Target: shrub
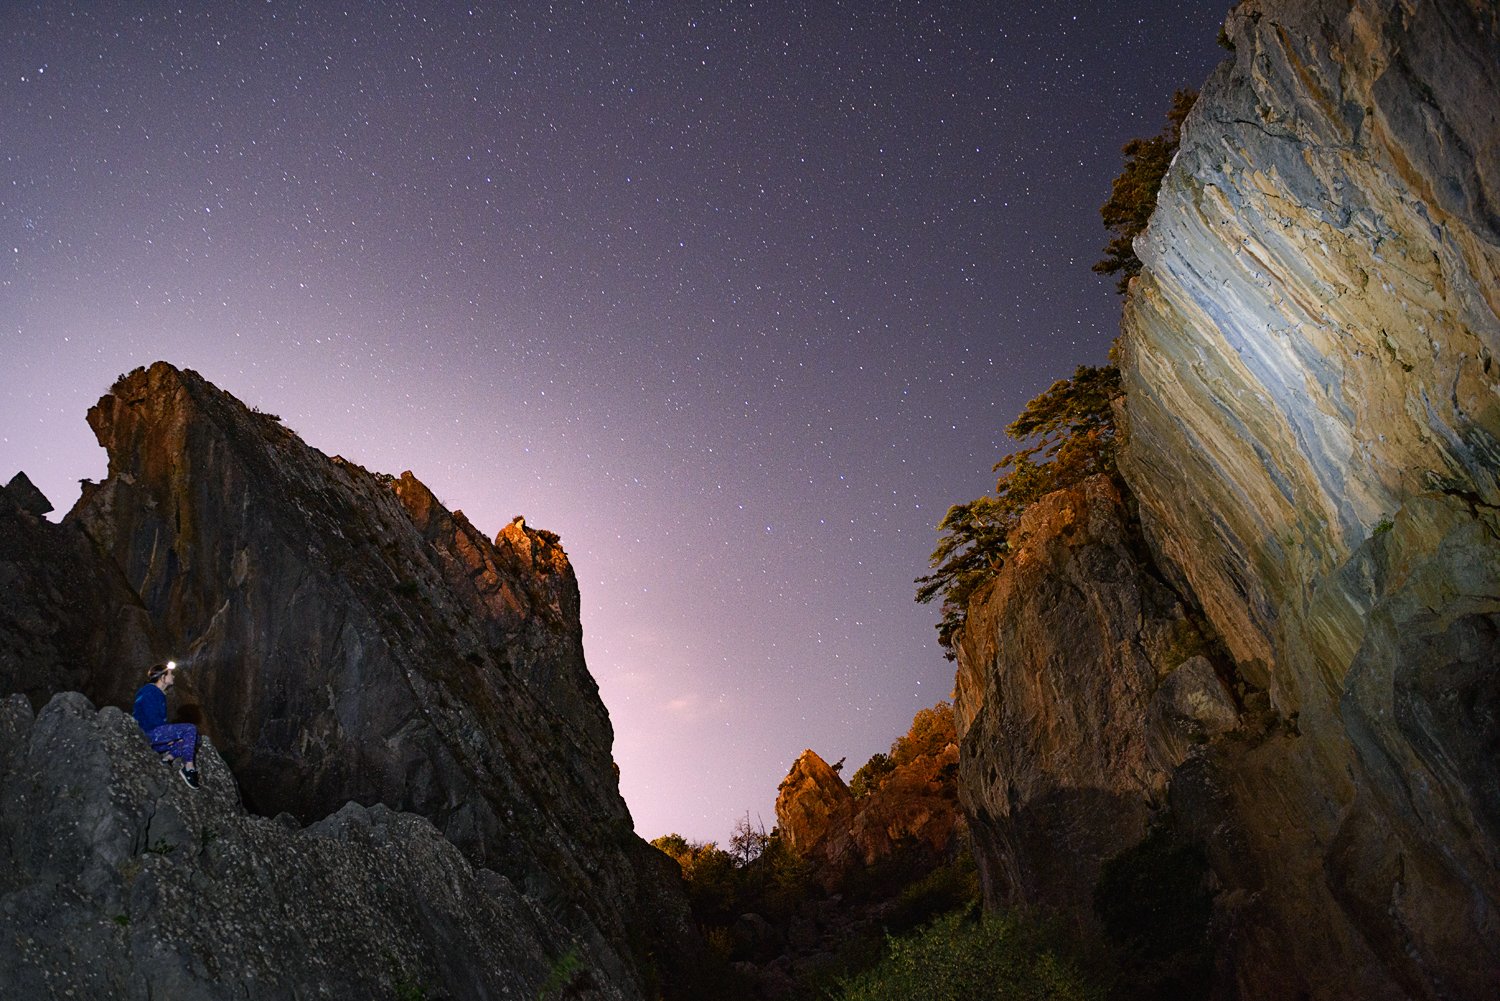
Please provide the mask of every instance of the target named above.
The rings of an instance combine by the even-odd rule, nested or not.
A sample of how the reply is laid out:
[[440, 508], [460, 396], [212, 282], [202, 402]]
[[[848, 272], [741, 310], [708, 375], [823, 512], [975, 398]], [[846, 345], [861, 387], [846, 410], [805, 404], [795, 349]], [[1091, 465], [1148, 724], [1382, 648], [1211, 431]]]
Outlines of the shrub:
[[978, 918], [956, 912], [911, 935], [888, 940], [886, 956], [872, 969], [842, 982], [832, 996], [837, 1001], [908, 1001], [913, 998], [938, 1001], [1097, 1001], [1104, 993], [1058, 945], [1055, 934], [1007, 915], [994, 914]]

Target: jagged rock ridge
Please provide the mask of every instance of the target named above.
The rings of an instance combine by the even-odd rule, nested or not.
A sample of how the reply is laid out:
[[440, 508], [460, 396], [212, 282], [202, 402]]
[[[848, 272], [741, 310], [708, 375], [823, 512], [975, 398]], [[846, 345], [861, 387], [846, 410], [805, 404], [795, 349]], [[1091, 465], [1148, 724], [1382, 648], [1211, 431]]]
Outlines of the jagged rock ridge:
[[[576, 580], [555, 535], [514, 522], [489, 541], [458, 512], [447, 512], [414, 476], [388, 477], [313, 450], [271, 415], [255, 413], [196, 374], [161, 363], [125, 376], [88, 415], [109, 456], [109, 476], [86, 491], [58, 529], [87, 536], [148, 614], [155, 652], [174, 652], [186, 665], [179, 673], [178, 714], [201, 723], [239, 779], [248, 804], [265, 816], [287, 811], [305, 824], [330, 814], [351, 800], [427, 816], [473, 863], [500, 871], [577, 936], [600, 977], [633, 995], [652, 975], [640, 961], [654, 939], [662, 956], [686, 952], [687, 916], [667, 860], [635, 836], [614, 775], [609, 721], [583, 659]], [[91, 692], [133, 691], [142, 662], [100, 663]]]
[[965, 827], [956, 789], [958, 745], [950, 743], [932, 753], [915, 754], [895, 766], [866, 794], [856, 798], [835, 768], [810, 748], [800, 755], [779, 786], [776, 804], [777, 829], [795, 855], [811, 862], [820, 881], [833, 886], [852, 869], [876, 865], [903, 852], [916, 852], [923, 858], [910, 860], [914, 872], [944, 859]]

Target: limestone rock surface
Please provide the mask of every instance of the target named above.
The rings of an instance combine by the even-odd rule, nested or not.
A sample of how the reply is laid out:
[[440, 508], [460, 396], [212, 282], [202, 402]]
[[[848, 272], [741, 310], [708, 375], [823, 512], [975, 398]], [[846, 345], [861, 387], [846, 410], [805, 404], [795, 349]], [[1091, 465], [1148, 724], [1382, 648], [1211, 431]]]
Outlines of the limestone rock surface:
[[[133, 719], [114, 706], [97, 710], [79, 693], [62, 693], [35, 716], [19, 694], [0, 703], [0, 838], [9, 851], [0, 879], [0, 996], [18, 1001], [64, 998], [274, 999], [312, 997], [358, 1001], [389, 997], [490, 999], [534, 997], [561, 968], [599, 969], [600, 958], [504, 876], [472, 865], [425, 818], [352, 803], [306, 828], [285, 814], [273, 820], [248, 814], [240, 804], [234, 778], [209, 741], [199, 753], [202, 788], [192, 791], [153, 755]], [[582, 973], [553, 984], [578, 997], [623, 1000], [634, 992]]]
[[1109, 478], [1098, 475], [1071, 489], [1050, 494], [1029, 507], [1010, 539], [1007, 560], [998, 577], [972, 600], [957, 652], [959, 668], [955, 708], [961, 745], [959, 791], [971, 828], [985, 896], [991, 904], [1060, 906], [1089, 921], [1089, 902], [1103, 862], [1141, 842], [1154, 815], [1165, 806], [1172, 772], [1211, 732], [1237, 723], [1247, 691], [1227, 688], [1206, 655], [1214, 650], [1199, 621], [1168, 585], [1155, 575], [1121, 494]]
[[1500, 518], [1500, 57], [1500, 7], [1476, 0], [1404, 4], [1379, 0], [1246, 0], [1226, 22], [1233, 55], [1201, 91], [1139, 253], [1145, 268], [1128, 295], [1122, 358], [1127, 443], [1120, 462], [1164, 571], [1195, 595], [1245, 677], [1267, 691], [1279, 726], [1265, 739], [1222, 739], [1172, 789], [1183, 818], [1196, 817], [1221, 883], [1224, 975], [1244, 997], [1500, 997]]
[[514, 522], [490, 540], [408, 473], [393, 478], [311, 449], [272, 415], [254, 412], [195, 373], [159, 363], [124, 376], [88, 415], [110, 461], [107, 479], [89, 487], [61, 526], [31, 526], [70, 531], [110, 563], [125, 595], [101, 595], [110, 618], [128, 606], [144, 609], [157, 648], [180, 661], [172, 717], [198, 722], [238, 778], [247, 805], [262, 816], [287, 813], [308, 824], [354, 802], [427, 817], [476, 866], [495, 869], [587, 946], [598, 976], [632, 996], [665, 972], [650, 969], [692, 949], [686, 906], [665, 858], [634, 835], [611, 757], [612, 729], [584, 660], [576, 578], [556, 535]]

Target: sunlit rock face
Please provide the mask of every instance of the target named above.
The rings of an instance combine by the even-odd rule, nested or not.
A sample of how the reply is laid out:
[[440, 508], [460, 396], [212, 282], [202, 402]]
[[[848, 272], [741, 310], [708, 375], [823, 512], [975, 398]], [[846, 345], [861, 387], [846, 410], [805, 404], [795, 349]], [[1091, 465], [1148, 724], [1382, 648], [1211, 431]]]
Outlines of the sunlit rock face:
[[1481, 0], [1417, 3], [1250, 0], [1228, 17], [1232, 56], [1201, 92], [1148, 232], [1136, 245], [1146, 268], [1127, 298], [1122, 364], [1128, 442], [1121, 462], [1151, 542], [1171, 577], [1190, 586], [1247, 680], [1268, 690], [1273, 711], [1285, 723], [1258, 740], [1223, 741], [1172, 792], [1211, 844], [1232, 974], [1247, 996], [1500, 997], [1500, 396], [1500, 9]]
[[881, 779], [877, 787], [855, 800], [855, 812], [850, 822], [850, 836], [860, 863], [868, 866], [912, 847], [925, 852], [929, 858], [942, 858], [965, 827], [964, 817], [958, 806], [956, 777], [959, 753], [957, 745], [951, 743], [936, 753], [918, 755], [913, 760], [896, 766]]
[[114, 564], [181, 666], [174, 713], [202, 724], [234, 771], [250, 807], [266, 816], [286, 811], [306, 824], [353, 802], [414, 812], [430, 819], [473, 863], [494, 868], [561, 922], [597, 960], [595, 973], [632, 995], [647, 982], [638, 954], [653, 948], [661, 958], [686, 952], [687, 912], [666, 859], [635, 836], [616, 782], [610, 722], [584, 663], [576, 579], [556, 536], [514, 522], [489, 541], [458, 512], [449, 512], [410, 473], [394, 479], [313, 450], [271, 415], [255, 413], [193, 373], [160, 363], [123, 377], [88, 415], [109, 456], [109, 478], [86, 491], [65, 522], [85, 532]]
[[1068, 909], [1085, 924], [1092, 920], [1090, 898], [1104, 862], [1139, 843], [1165, 802], [1173, 769], [1211, 738], [1239, 725], [1246, 704], [1255, 705], [1256, 694], [1235, 683], [1192, 613], [1154, 571], [1120, 493], [1107, 477], [1098, 476], [1033, 503], [1010, 538], [1007, 560], [998, 577], [971, 601], [959, 648], [956, 708], [961, 747], [959, 792], [970, 823], [986, 899], [992, 905], [1041, 905]]

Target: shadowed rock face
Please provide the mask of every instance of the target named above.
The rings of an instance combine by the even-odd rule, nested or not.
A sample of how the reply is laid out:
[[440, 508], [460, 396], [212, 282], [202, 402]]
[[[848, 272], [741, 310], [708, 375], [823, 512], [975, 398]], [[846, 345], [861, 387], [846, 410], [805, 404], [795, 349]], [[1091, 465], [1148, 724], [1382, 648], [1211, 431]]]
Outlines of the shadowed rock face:
[[88, 415], [109, 456], [109, 478], [85, 493], [67, 519], [115, 563], [163, 641], [180, 662], [177, 714], [201, 723], [239, 779], [247, 802], [265, 816], [285, 811], [308, 823], [354, 800], [427, 816], [475, 864], [496, 868], [588, 945], [602, 977], [632, 995], [643, 981], [628, 942], [673, 942], [687, 934], [686, 909], [664, 870], [667, 860], [634, 836], [609, 753], [613, 732], [583, 658], [577, 582], [555, 535], [512, 523], [491, 542], [457, 512], [449, 512], [409, 473], [394, 479], [312, 450], [272, 416], [253, 412], [197, 375], [162, 363], [124, 377]]
[[[169, 997], [176, 1001], [311, 996], [356, 1000], [409, 996], [487, 999], [534, 997], [574, 944], [568, 930], [496, 872], [475, 868], [423, 817], [353, 804], [303, 829], [286, 814], [274, 820], [248, 815], [239, 804], [233, 777], [209, 742], [199, 752], [202, 788], [191, 791], [157, 760], [132, 719], [114, 706], [97, 711], [77, 692], [56, 696], [37, 717], [19, 694], [0, 704], [0, 837], [9, 850], [0, 877], [0, 993], [9, 999]], [[631, 988], [579, 976], [569, 996], [620, 999], [636, 996]], [[585, 945], [574, 954], [586, 970], [600, 962]]]
[[1500, 175], [1500, 11], [1492, 4], [1249, 0], [1228, 18], [1234, 55], [1201, 92], [1139, 253], [1146, 267], [1127, 300], [1122, 368], [1128, 436], [1121, 464], [1165, 569], [1193, 591], [1246, 678], [1265, 688], [1283, 725], [1264, 741], [1224, 740], [1172, 792], [1209, 843], [1222, 894], [1227, 974], [1247, 996], [1479, 997], [1500, 995], [1500, 656]]
[[0, 679], [6, 692], [23, 692], [38, 707], [57, 690], [80, 690], [97, 701], [124, 704], [139, 685], [144, 666], [153, 662], [161, 648], [147, 612], [114, 563], [99, 553], [76, 524], [52, 524], [42, 518], [52, 505], [21, 474], [0, 491]]

